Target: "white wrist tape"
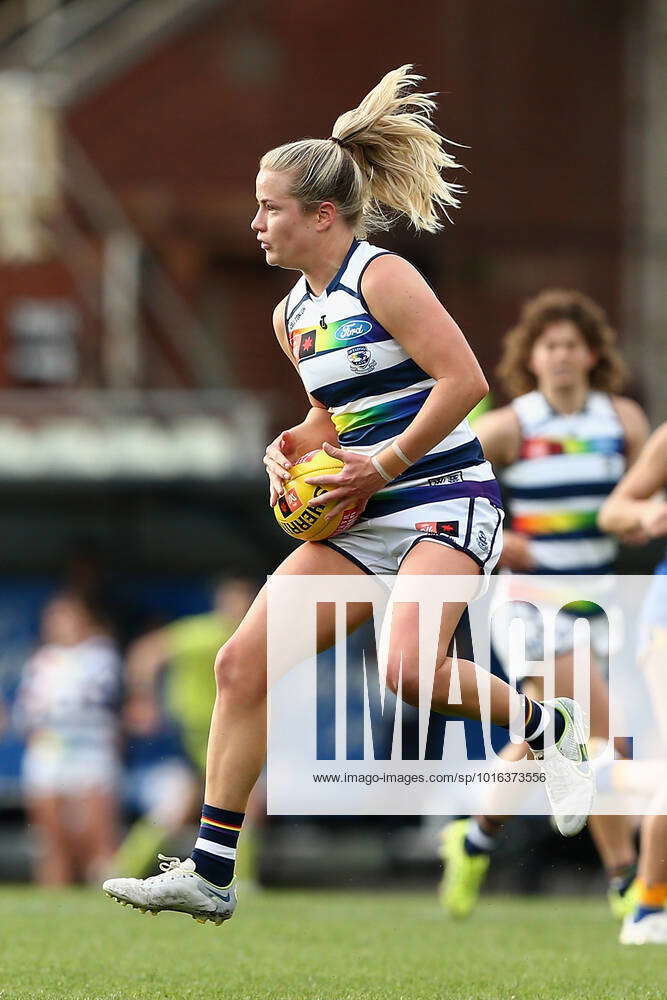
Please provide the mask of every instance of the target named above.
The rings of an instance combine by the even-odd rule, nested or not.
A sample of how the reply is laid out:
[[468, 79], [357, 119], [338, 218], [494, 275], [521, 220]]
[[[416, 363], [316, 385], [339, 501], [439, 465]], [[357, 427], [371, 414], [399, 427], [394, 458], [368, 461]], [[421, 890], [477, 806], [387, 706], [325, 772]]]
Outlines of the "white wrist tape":
[[379, 461], [376, 457], [372, 456], [371, 461], [376, 470], [386, 482], [391, 482], [393, 477], [389, 476]]
[[397, 440], [394, 440], [391, 446], [394, 452], [399, 459], [408, 467], [415, 464], [409, 460], [398, 444]]

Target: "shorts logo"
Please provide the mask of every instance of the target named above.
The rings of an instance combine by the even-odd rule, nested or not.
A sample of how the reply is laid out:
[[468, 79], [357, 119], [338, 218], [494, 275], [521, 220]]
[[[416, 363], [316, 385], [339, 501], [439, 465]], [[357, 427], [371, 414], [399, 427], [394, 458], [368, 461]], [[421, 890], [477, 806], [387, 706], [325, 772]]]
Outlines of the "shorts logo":
[[315, 353], [315, 331], [309, 331], [309, 332], [302, 334], [299, 346], [298, 357], [301, 360], [313, 356]]
[[362, 336], [372, 331], [372, 324], [368, 321], [362, 320], [347, 323], [337, 330], [334, 335], [336, 340], [341, 341], [348, 341]]
[[446, 474], [436, 477], [427, 479], [428, 485], [433, 486], [450, 484], [462, 482], [463, 480], [463, 472], [456, 472], [454, 473]]
[[364, 345], [359, 347], [352, 347], [347, 349], [347, 357], [350, 368], [352, 372], [359, 374], [367, 373], [373, 371], [377, 366], [377, 361], [373, 360], [370, 349]]
[[416, 530], [435, 535], [445, 535], [455, 537], [459, 537], [459, 520], [454, 521], [426, 522], [419, 522], [415, 524]]
[[477, 535], [477, 539], [480, 550], [486, 551], [489, 546], [489, 542], [487, 537], [484, 531], [480, 530]]

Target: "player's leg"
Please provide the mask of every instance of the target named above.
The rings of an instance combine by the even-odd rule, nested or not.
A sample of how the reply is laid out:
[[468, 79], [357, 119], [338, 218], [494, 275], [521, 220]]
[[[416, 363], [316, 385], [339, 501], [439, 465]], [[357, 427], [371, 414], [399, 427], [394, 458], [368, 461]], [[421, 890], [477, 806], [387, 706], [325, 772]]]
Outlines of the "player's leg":
[[[475, 907], [490, 864], [491, 854], [496, 847], [505, 822], [510, 817], [496, 814], [507, 808], [507, 795], [525, 797], [526, 786], [515, 783], [496, 783], [489, 787], [489, 805], [484, 814], [451, 822], [442, 830], [440, 852], [444, 868], [443, 875], [439, 888], [440, 903], [450, 916], [461, 918], [468, 916]], [[500, 752], [501, 762], [497, 763], [496, 770], [513, 768], [513, 764], [524, 759], [527, 754], [528, 746], [525, 742], [519, 743], [508, 742]], [[498, 808], [494, 809], [494, 800], [498, 797]], [[525, 690], [530, 697], [538, 697]]]
[[[213, 710], [207, 756], [205, 801], [215, 806], [243, 813], [250, 793], [263, 766], [266, 745], [267, 593], [265, 586], [260, 592], [236, 632], [219, 652], [215, 665], [216, 683], [216, 698]], [[363, 570], [341, 553], [329, 547], [315, 543], [305, 543], [293, 552], [276, 571], [274, 575], [363, 575]], [[319, 651], [331, 646], [335, 637], [335, 619], [332, 611], [317, 618], [317, 641]], [[370, 609], [366, 604], [350, 605], [349, 627], [353, 630], [369, 617]], [[304, 657], [311, 652], [304, 645]]]
[[198, 819], [203, 787], [203, 774], [199, 774], [193, 767], [180, 758], [173, 758], [150, 766], [142, 775], [139, 784], [139, 799], [143, 811], [127, 832], [114, 856], [112, 863], [113, 870], [126, 872], [129, 876], [140, 878], [154, 871], [156, 855], [162, 850], [167, 840], [186, 825]]
[[[249, 795], [262, 769], [266, 746], [267, 604], [266, 585], [259, 594], [235, 633], [220, 651], [215, 664], [216, 696], [212, 717], [207, 758], [206, 790], [200, 832], [191, 858], [182, 863], [175, 859], [164, 859], [164, 873], [149, 879], [111, 879], [104, 883], [105, 891], [121, 901], [146, 910], [175, 909], [190, 913], [200, 920], [212, 919], [218, 924], [231, 915], [236, 901], [231, 882], [237, 842]], [[362, 575], [363, 570], [340, 552], [328, 546], [307, 542], [296, 549], [279, 567], [275, 575]], [[317, 647], [326, 650], [335, 640], [335, 620], [333, 613], [317, 616]], [[348, 626], [352, 631], [370, 615], [369, 605], [354, 605], [356, 616], [348, 616]], [[304, 647], [304, 657], [312, 652]]]
[[[443, 853], [449, 867], [442, 892], [443, 904], [456, 915], [465, 915], [474, 907], [490, 856], [496, 845], [504, 823], [510, 817], [499, 814], [509, 794], [514, 795], [517, 809], [526, 792], [526, 785], [500, 783], [491, 786], [484, 814], [449, 825], [443, 833]], [[636, 874], [636, 856], [631, 819], [624, 816], [589, 816], [589, 828], [607, 874], [609, 902], [613, 912], [620, 920], [632, 907], [632, 894], [630, 890]], [[597, 659], [591, 654], [590, 688], [589, 693], [591, 739], [607, 741], [609, 712], [608, 689]], [[554, 686], [556, 695], [570, 698], [574, 697], [574, 650], [568, 649], [555, 655]], [[508, 743], [498, 755], [510, 771], [512, 763], [524, 757], [527, 746]], [[544, 698], [543, 678], [531, 677], [524, 680], [523, 690], [530, 698], [540, 701]]]
[[[624, 921], [620, 941], [625, 944], [667, 943], [667, 834], [667, 785], [663, 785], [657, 791], [651, 803], [651, 813], [644, 818], [641, 831], [641, 846], [638, 872], [636, 909]], [[665, 654], [667, 650], [667, 628], [654, 628], [650, 643], [642, 658], [642, 664], [663, 743], [667, 746], [667, 671], [665, 667]]]
[[[489, 691], [490, 721], [508, 729], [523, 714], [527, 742], [545, 775], [545, 786], [559, 829], [566, 835], [573, 835], [583, 827], [592, 804], [594, 788], [586, 751], [583, 719], [579, 707], [568, 698], [557, 698], [545, 704], [522, 695], [500, 678], [489, 674], [471, 661], [457, 657], [460, 703], [449, 705], [452, 660], [450, 646], [464, 606], [453, 603], [444, 605], [441, 619], [432, 698], [432, 710], [479, 720], [481, 716], [479, 691], [485, 683]], [[391, 624], [387, 676], [389, 686], [396, 691], [400, 683], [402, 697], [411, 704], [419, 703], [419, 612], [413, 603], [399, 603], [401, 588], [397, 588], [387, 613]], [[471, 557], [448, 546], [424, 539], [410, 550], [400, 568], [399, 575], [433, 576], [446, 575], [462, 576], [479, 574], [478, 565]]]
[[[432, 698], [432, 710], [473, 719], [480, 719], [479, 686], [490, 681], [490, 713], [492, 723], [507, 727], [522, 711], [522, 697], [503, 680], [486, 672], [470, 661], [458, 659], [461, 702], [451, 706], [448, 701], [451, 675], [452, 660], [450, 649], [457, 626], [466, 607], [465, 603], [445, 603], [441, 615]], [[400, 680], [402, 698], [412, 704], [417, 704], [419, 693], [419, 609], [413, 601], [401, 602], [398, 587], [387, 609], [387, 625], [390, 629], [387, 681], [392, 690], [396, 691]], [[476, 562], [465, 553], [444, 545], [425, 540], [412, 548], [401, 564], [398, 577], [417, 576], [479, 576], [480, 570]]]
[[[632, 818], [621, 815], [590, 815], [588, 825], [590, 834], [606, 872], [609, 904], [615, 917], [621, 919], [632, 909], [633, 903], [632, 887], [636, 876], [637, 856], [634, 841], [634, 828]], [[590, 737], [592, 742], [600, 741], [606, 744], [609, 736], [609, 694], [606, 681], [597, 658], [590, 654], [590, 685], [589, 694], [590, 716]], [[557, 693], [570, 697], [574, 697], [574, 651], [563, 654], [556, 658], [556, 675]]]
[[621, 932], [621, 943], [628, 944], [667, 943], [667, 787], [662, 787], [651, 802], [651, 809], [659, 813], [647, 815], [642, 822], [640, 860], [638, 870], [636, 902], [634, 911], [625, 918]]
[[79, 819], [77, 838], [77, 860], [82, 874], [87, 883], [97, 882], [100, 877], [108, 872], [110, 861], [117, 847], [118, 809], [117, 795], [114, 789], [101, 785], [91, 787], [85, 794], [73, 797], [69, 800]]
[[67, 830], [63, 821], [63, 801], [59, 794], [31, 794], [26, 800], [26, 810], [29, 823], [38, 838], [38, 858], [36, 870], [36, 880], [39, 884], [51, 886], [72, 884], [74, 877], [73, 861], [68, 842]]

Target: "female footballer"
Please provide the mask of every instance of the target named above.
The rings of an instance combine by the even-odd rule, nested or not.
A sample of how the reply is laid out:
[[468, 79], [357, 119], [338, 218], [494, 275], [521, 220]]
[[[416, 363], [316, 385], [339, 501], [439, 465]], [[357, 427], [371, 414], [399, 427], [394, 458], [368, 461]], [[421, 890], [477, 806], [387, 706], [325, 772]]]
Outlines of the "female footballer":
[[[617, 540], [599, 530], [596, 520], [603, 502], [640, 451], [649, 431], [645, 414], [633, 400], [618, 395], [626, 370], [603, 310], [588, 297], [576, 291], [546, 290], [524, 304], [518, 324], [507, 334], [498, 371], [512, 403], [482, 416], [474, 426], [486, 455], [503, 475], [512, 528], [506, 532], [500, 566], [514, 573], [601, 575], [610, 572], [617, 552]], [[454, 916], [466, 916], [475, 904], [504, 820], [502, 816], [490, 814], [450, 824], [443, 833], [443, 857], [446, 867], [441, 894], [443, 905]], [[610, 906], [620, 918], [629, 904], [624, 897], [634, 878], [636, 854], [630, 821], [624, 816], [593, 816], [589, 827], [608, 876]], [[590, 685], [591, 737], [607, 740], [609, 711], [607, 687], [600, 663], [606, 656], [607, 616], [588, 612], [592, 648]], [[555, 693], [566, 696], [572, 693], [574, 664], [573, 615], [561, 614], [555, 622]], [[529, 603], [517, 602], [511, 614], [524, 622], [528, 660], [542, 659], [542, 622], [540, 613]], [[507, 623], [501, 622], [493, 643], [508, 675], [510, 669], [506, 647]], [[525, 678], [521, 689], [535, 699], [544, 695], [541, 678]], [[524, 746], [509, 743], [501, 754], [508, 763], [524, 757]]]
[[[339, 508], [360, 507], [360, 519], [332, 542], [304, 542], [276, 570], [277, 575], [476, 575], [491, 572], [500, 554], [503, 517], [497, 483], [465, 416], [487, 391], [487, 383], [462, 333], [417, 271], [406, 261], [367, 242], [366, 236], [403, 215], [417, 230], [438, 231], [438, 213], [458, 204], [456, 186], [442, 179], [441, 170], [457, 166], [431, 123], [434, 101], [413, 89], [420, 79], [406, 65], [387, 74], [356, 109], [339, 117], [329, 138], [299, 140], [272, 150], [262, 158], [256, 184], [258, 208], [251, 226], [269, 265], [302, 272], [293, 289], [274, 311], [274, 330], [281, 347], [302, 378], [311, 405], [304, 422], [280, 435], [268, 448], [264, 460], [270, 483], [270, 503], [276, 502], [292, 463], [306, 451], [322, 447], [345, 464], [337, 477], [313, 477], [312, 482], [328, 487]], [[116, 878], [103, 883], [106, 892], [118, 900], [153, 912], [171, 908], [219, 923], [231, 916], [236, 902], [233, 877], [236, 846], [248, 797], [264, 763], [266, 734], [267, 599], [264, 589], [215, 661], [217, 689], [208, 748], [206, 793], [199, 836], [190, 859], [164, 859], [162, 874], [143, 880]], [[491, 720], [506, 727], [522, 717], [530, 748], [542, 762], [555, 813], [577, 830], [585, 821], [593, 796], [580, 708], [564, 698], [546, 705], [528, 699], [494, 676], [490, 689]], [[400, 689], [403, 699], [414, 702], [418, 688], [418, 618], [413, 604], [395, 606], [387, 672], [388, 685]], [[451, 662], [447, 649], [463, 609], [447, 606], [442, 617], [432, 703], [435, 711], [447, 708]], [[458, 660], [462, 716], [480, 719], [475, 663]], [[334, 642], [334, 619], [318, 620], [318, 644], [323, 650]]]

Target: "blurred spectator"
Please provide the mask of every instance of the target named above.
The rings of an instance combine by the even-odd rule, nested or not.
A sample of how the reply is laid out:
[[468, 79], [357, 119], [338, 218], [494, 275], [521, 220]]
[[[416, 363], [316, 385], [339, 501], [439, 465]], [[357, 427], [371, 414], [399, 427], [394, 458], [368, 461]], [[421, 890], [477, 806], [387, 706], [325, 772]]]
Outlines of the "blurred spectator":
[[94, 882], [105, 869], [117, 843], [117, 792], [119, 773], [119, 749], [118, 745], [121, 660], [102, 613], [90, 596], [64, 590], [51, 598], [42, 613], [41, 645], [27, 661], [17, 695], [15, 718], [26, 739], [22, 776], [28, 819], [38, 840], [36, 878], [41, 884], [56, 885], [82, 880]]
[[181, 763], [173, 759], [156, 764], [145, 777], [143, 798], [147, 806], [146, 815], [135, 822], [121, 846], [114, 863], [130, 875], [141, 876], [151, 868], [165, 840], [193, 820], [201, 795], [211, 714], [216, 692], [213, 666], [218, 650], [233, 634], [255, 597], [258, 588], [249, 579], [233, 578], [221, 581], [214, 588], [212, 612], [187, 617], [150, 632], [133, 643], [128, 649], [126, 667], [127, 698], [124, 715], [128, 731], [139, 736], [149, 736], [158, 732], [163, 725], [163, 705], [169, 718], [177, 724], [187, 760]]

